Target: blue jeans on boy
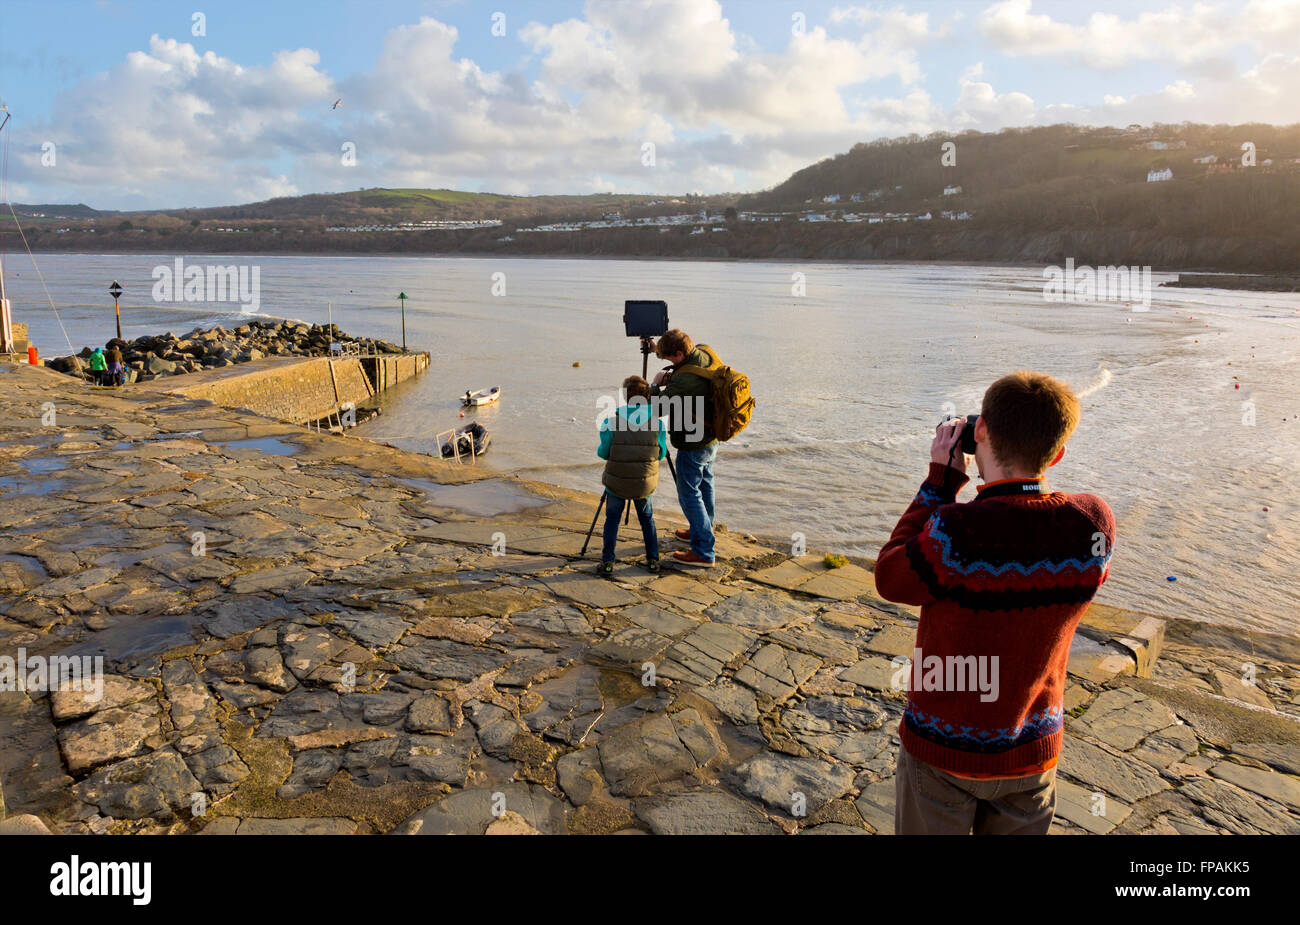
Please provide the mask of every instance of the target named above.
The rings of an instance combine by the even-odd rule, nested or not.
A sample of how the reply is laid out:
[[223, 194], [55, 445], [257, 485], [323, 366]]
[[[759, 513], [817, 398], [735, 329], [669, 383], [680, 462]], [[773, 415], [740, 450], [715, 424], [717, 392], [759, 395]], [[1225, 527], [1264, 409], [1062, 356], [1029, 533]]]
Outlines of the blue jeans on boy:
[[715, 559], [713, 463], [716, 457], [717, 442], [693, 450], [683, 449], [678, 452], [676, 462], [676, 483], [680, 507], [689, 524], [691, 536], [691, 549], [698, 557], [711, 561]]
[[[619, 526], [627, 500], [606, 491], [606, 504], [607, 514], [603, 530], [602, 562], [614, 561]], [[652, 496], [633, 500], [642, 532], [648, 560], [655, 560], [659, 559], [658, 539], [653, 517]]]

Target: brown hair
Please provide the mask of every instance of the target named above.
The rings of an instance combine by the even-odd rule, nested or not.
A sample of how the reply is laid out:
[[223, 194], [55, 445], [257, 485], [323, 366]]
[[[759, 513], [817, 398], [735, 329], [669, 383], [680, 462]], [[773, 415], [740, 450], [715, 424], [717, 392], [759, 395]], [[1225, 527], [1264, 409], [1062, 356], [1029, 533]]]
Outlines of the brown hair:
[[646, 399], [650, 398], [649, 384], [645, 379], [639, 376], [631, 376], [624, 380], [622, 386], [628, 398], [639, 397]]
[[984, 419], [994, 454], [1001, 463], [1040, 474], [1048, 468], [1077, 426], [1080, 418], [1080, 403], [1068, 385], [1046, 374], [1022, 370], [1002, 377], [990, 386], [984, 395], [981, 415]]
[[694, 350], [694, 344], [690, 336], [680, 329], [672, 329], [663, 334], [657, 344], [656, 354], [662, 359], [680, 352], [686, 357]]

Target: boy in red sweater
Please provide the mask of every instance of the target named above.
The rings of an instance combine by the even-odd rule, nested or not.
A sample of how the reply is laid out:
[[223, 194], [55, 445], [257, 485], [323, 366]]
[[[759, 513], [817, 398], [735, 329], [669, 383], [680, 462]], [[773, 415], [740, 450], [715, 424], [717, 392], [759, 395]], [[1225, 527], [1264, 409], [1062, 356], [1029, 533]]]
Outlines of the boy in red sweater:
[[1067, 385], [1044, 374], [1021, 371], [1001, 378], [987, 390], [975, 429], [975, 462], [983, 482], [972, 502], [956, 504], [956, 496], [966, 482], [967, 457], [960, 451], [964, 420], [943, 422], [935, 431], [928, 477], [880, 553], [875, 568], [876, 589], [884, 599], [921, 607], [906, 710], [899, 730], [902, 743], [897, 772], [896, 834], [1045, 834], [1050, 826], [1056, 803], [1055, 771], [1063, 740], [1063, 690], [1071, 640], [1078, 623], [1107, 574], [1114, 541], [1114, 520], [1107, 503], [1093, 495], [1050, 491], [1043, 473], [1061, 459], [1080, 414], [1078, 401]]

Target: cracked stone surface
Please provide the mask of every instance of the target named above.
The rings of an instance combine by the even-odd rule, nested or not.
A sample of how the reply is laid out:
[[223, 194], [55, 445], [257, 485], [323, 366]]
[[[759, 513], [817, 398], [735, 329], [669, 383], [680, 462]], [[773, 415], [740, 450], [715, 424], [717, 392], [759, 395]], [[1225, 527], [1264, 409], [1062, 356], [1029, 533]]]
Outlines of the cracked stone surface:
[[[340, 439], [230, 408], [180, 400], [156, 382], [108, 393], [39, 367], [3, 371], [8, 402], [0, 433], [0, 651], [104, 657], [102, 692], [0, 690], [0, 780], [8, 813], [63, 833], [356, 834], [764, 833], [890, 834], [904, 692], [893, 688], [894, 657], [913, 655], [915, 613], [877, 599], [868, 567], [826, 568], [819, 553], [798, 557], [735, 533], [721, 534], [719, 569], [650, 575], [623, 561], [606, 581], [577, 555], [598, 498], [456, 465], [350, 436]], [[1105, 641], [1137, 625], [1139, 616], [1096, 606], [1099, 616], [1075, 641], [1065, 697], [1068, 731], [1058, 770], [1058, 833], [1300, 833], [1300, 644], [1284, 638], [1254, 639], [1260, 654], [1238, 652], [1233, 635], [1185, 619], [1171, 624], [1151, 678], [1116, 669], [1123, 649]], [[665, 534], [682, 523], [667, 503], [656, 518]], [[1239, 683], [1244, 660], [1261, 665], [1253, 686]], [[230, 445], [265, 438], [284, 452]], [[58, 426], [41, 423], [47, 401], [58, 408]], [[203, 555], [192, 554], [194, 533], [204, 534]]]

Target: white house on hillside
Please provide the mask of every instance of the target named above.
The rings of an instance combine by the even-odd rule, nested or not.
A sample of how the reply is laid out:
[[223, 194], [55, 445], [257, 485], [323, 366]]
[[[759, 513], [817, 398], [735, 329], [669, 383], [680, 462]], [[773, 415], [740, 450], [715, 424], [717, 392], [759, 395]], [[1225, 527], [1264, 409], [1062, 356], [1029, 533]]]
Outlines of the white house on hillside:
[[1171, 168], [1166, 168], [1162, 170], [1152, 170], [1148, 172], [1147, 182], [1154, 182], [1169, 181], [1173, 179], [1173, 173]]
[[955, 195], [962, 193], [962, 188], [959, 184], [955, 186], [948, 186], [944, 188], [944, 196]]

